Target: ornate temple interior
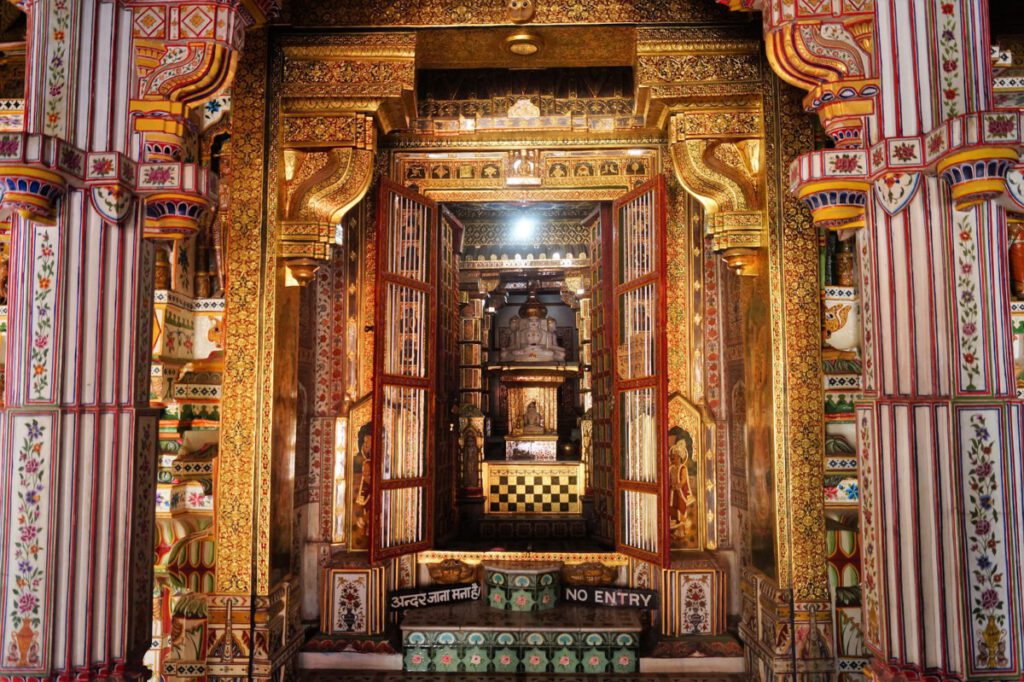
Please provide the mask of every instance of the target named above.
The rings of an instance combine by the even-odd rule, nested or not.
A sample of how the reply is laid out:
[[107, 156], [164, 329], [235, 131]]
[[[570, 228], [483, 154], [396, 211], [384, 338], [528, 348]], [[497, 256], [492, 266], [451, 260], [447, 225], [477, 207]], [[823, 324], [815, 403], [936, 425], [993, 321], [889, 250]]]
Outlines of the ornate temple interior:
[[615, 675], [737, 682], [952, 682], [1024, 679], [1024, 202], [1024, 17], [1014, 2], [963, 0], [25, 0], [0, 7], [0, 680], [393, 680], [453, 673], [460, 679], [601, 679]]
[[[483, 202], [445, 205], [455, 232], [460, 298], [465, 298], [454, 321], [440, 323], [440, 327], [455, 326], [458, 338], [457, 428], [458, 524], [450, 542], [439, 542], [439, 547], [505, 547], [509, 549], [595, 549], [594, 514], [588, 495], [592, 400], [590, 257], [601, 209], [595, 202]], [[519, 480], [530, 480], [530, 485], [516, 485]]]

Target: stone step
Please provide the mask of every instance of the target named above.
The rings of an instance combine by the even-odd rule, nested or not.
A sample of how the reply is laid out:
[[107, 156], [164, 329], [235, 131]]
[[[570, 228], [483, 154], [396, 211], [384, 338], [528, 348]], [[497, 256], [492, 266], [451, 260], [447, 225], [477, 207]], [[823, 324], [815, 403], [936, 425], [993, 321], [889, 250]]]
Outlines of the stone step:
[[527, 540], [543, 541], [550, 540], [582, 540], [588, 537], [586, 520], [581, 516], [550, 516], [525, 515], [505, 517], [482, 517], [475, 528], [475, 536], [481, 539], [500, 541]]
[[639, 611], [624, 609], [613, 609], [572, 604], [560, 604], [555, 608], [542, 611], [500, 611], [489, 607], [481, 601], [420, 609], [408, 611], [401, 624], [403, 647], [403, 668], [408, 671], [425, 672], [508, 673], [542, 674], [547, 673], [574, 673], [595, 674], [636, 672], [643, 624]]

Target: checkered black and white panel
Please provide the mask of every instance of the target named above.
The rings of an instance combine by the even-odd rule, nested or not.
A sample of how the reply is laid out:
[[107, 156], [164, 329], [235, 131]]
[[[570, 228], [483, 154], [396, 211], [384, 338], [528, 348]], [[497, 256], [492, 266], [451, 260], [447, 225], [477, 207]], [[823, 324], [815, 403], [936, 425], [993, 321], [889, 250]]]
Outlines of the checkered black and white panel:
[[574, 473], [556, 478], [549, 475], [524, 474], [520, 475], [500, 475], [491, 481], [488, 497], [488, 512], [493, 513], [543, 514], [574, 513], [579, 509], [579, 484], [578, 475]]

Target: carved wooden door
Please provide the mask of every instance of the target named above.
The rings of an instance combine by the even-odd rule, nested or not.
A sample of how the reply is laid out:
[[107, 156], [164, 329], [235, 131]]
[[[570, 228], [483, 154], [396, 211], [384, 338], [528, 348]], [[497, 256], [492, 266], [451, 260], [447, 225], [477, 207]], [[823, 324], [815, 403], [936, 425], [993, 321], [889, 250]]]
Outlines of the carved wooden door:
[[616, 542], [618, 551], [666, 567], [669, 559], [669, 532], [666, 506], [669, 488], [667, 445], [667, 382], [665, 198], [664, 179], [659, 176], [627, 194], [613, 204], [613, 293], [611, 304], [613, 331], [613, 441], [616, 447]]
[[385, 178], [380, 186], [376, 243], [376, 300], [374, 358], [374, 396], [373, 491], [369, 533], [371, 562], [428, 548], [432, 542], [433, 490], [432, 480], [434, 443], [437, 346], [436, 337], [438, 269], [437, 247], [438, 209], [433, 201]]

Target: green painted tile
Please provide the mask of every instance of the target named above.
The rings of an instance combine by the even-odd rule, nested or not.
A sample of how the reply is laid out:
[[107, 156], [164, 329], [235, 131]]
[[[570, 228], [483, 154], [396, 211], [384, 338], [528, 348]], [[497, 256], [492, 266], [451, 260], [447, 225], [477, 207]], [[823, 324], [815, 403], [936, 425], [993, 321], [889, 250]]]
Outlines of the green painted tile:
[[410, 671], [424, 672], [429, 670], [430, 659], [429, 650], [418, 647], [406, 649], [404, 657], [404, 669]]
[[436, 672], [458, 672], [460, 661], [460, 657], [457, 650], [453, 647], [441, 647], [434, 650], [432, 658]]
[[604, 652], [592, 647], [582, 653], [581, 660], [583, 667], [583, 671], [587, 673], [602, 673], [606, 672], [608, 661]]
[[614, 651], [612, 654], [612, 663], [614, 671], [618, 673], [628, 673], [636, 671], [637, 663], [636, 652], [623, 648]]
[[526, 673], [540, 673], [547, 672], [548, 660], [547, 653], [538, 648], [533, 648], [526, 651], [523, 656], [523, 662]]
[[533, 611], [536, 601], [532, 593], [525, 590], [513, 590], [508, 598], [509, 608], [513, 611]]
[[577, 671], [579, 660], [576, 652], [564, 647], [555, 651], [552, 657], [552, 661], [554, 672], [559, 673], [572, 673]]
[[494, 650], [492, 661], [495, 672], [503, 672], [512, 673], [516, 672], [519, 664], [519, 658], [516, 652], [508, 647]]
[[486, 650], [480, 647], [470, 647], [465, 650], [461, 658], [466, 672], [487, 672], [490, 662], [489, 656]]

